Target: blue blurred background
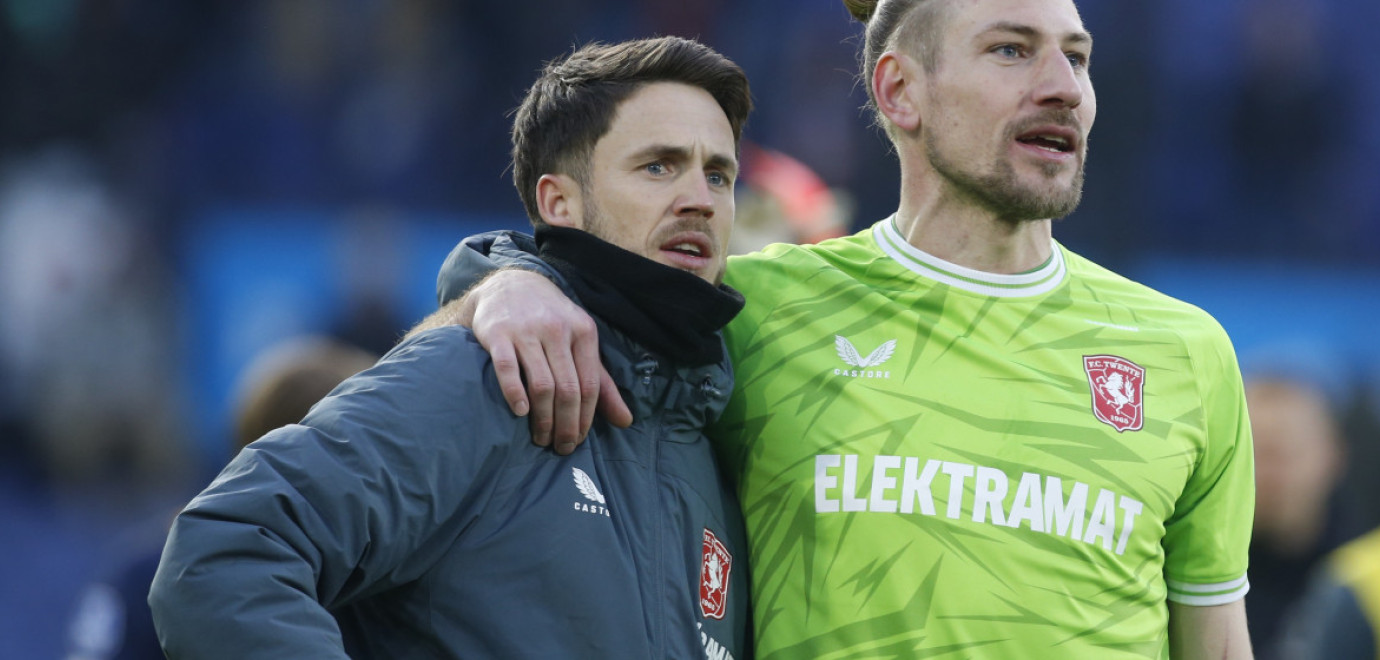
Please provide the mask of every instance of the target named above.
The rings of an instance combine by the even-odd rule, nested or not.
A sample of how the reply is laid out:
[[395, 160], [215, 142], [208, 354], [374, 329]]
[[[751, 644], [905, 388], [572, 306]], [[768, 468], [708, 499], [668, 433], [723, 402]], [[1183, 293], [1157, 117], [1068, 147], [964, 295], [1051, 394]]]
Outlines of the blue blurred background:
[[[898, 187], [894, 158], [861, 109], [866, 95], [855, 82], [857, 29], [838, 0], [524, 0], [503, 3], [431, 0], [0, 0], [0, 649], [2, 658], [62, 658], [83, 585], [161, 534], [172, 512], [210, 479], [230, 455], [234, 383], [253, 356], [280, 340], [304, 333], [331, 333], [381, 353], [434, 306], [434, 273], [451, 246], [473, 231], [527, 226], [506, 171], [508, 114], [541, 64], [578, 43], [664, 34], [698, 37], [745, 66], [759, 104], [744, 137], [807, 164], [835, 193], [855, 229], [894, 211]], [[1083, 207], [1056, 227], [1056, 237], [1078, 252], [1214, 313], [1234, 338], [1246, 371], [1286, 371], [1323, 387], [1344, 426], [1351, 459], [1339, 490], [1359, 530], [1380, 523], [1380, 485], [1364, 477], [1380, 467], [1380, 340], [1380, 59], [1372, 43], [1380, 24], [1376, 0], [1084, 0], [1080, 10], [1096, 41], [1092, 70], [1100, 104]]]

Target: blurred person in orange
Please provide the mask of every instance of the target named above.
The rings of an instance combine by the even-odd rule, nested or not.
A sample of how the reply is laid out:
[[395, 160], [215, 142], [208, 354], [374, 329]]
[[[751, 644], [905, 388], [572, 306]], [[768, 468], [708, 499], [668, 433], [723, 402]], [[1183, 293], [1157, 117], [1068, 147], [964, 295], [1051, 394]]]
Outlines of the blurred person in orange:
[[811, 244], [850, 233], [854, 213], [852, 199], [845, 191], [831, 187], [809, 166], [789, 154], [745, 141], [742, 147], [742, 173], [738, 187], [737, 216], [729, 247], [731, 254], [744, 254], [758, 250], [772, 243], [790, 243]]

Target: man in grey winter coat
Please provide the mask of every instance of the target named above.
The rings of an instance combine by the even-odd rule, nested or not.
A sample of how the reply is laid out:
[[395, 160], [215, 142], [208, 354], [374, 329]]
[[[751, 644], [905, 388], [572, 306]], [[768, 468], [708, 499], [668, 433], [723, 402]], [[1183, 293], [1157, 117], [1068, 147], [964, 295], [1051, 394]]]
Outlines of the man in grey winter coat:
[[741, 296], [720, 284], [734, 212], [733, 192], [741, 127], [751, 107], [747, 79], [736, 65], [699, 43], [673, 37], [583, 47], [545, 69], [516, 113], [513, 131], [514, 177], [549, 275], [593, 315], [606, 367], [638, 422], [626, 428], [597, 419], [580, 448], [557, 453], [533, 443], [526, 420], [513, 416], [496, 382], [492, 360], [465, 328], [449, 326], [415, 332], [372, 368], [343, 383], [299, 424], [282, 428], [252, 443], [177, 517], [149, 596], [161, 644], [170, 658], [696, 658], [749, 656], [746, 547], [737, 501], [721, 479], [702, 429], [722, 411], [733, 381], [718, 330], [742, 308]]

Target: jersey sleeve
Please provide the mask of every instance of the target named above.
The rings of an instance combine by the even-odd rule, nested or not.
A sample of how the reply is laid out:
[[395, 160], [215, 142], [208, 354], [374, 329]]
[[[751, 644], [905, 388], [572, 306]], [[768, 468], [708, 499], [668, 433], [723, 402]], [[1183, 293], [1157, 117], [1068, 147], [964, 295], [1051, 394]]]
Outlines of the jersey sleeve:
[[1227, 335], [1214, 320], [1209, 319], [1206, 340], [1196, 347], [1190, 341], [1189, 350], [1202, 403], [1203, 445], [1198, 462], [1166, 523], [1164, 540], [1167, 599], [1184, 605], [1207, 606], [1224, 604], [1243, 598], [1249, 588], [1246, 572], [1254, 506], [1254, 476], [1252, 439], [1239, 366]]
[[483, 508], [484, 475], [494, 473], [503, 453], [491, 448], [517, 444], [511, 438], [521, 428], [509, 418], [480, 351], [465, 330], [451, 326], [422, 333], [399, 346], [374, 367], [346, 381], [310, 412], [304, 422], [274, 431], [243, 450], [175, 520], [149, 596], [161, 644], [170, 657], [223, 658], [346, 658], [341, 632], [329, 611], [372, 593], [416, 579], [458, 538], [459, 530]]

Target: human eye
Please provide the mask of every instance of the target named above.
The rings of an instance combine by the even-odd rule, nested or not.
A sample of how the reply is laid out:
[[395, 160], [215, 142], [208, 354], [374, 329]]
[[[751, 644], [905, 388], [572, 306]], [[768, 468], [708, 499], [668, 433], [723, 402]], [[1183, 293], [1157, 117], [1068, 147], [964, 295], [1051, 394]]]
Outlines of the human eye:
[[722, 172], [709, 172], [706, 177], [706, 178], [710, 185], [717, 187], [727, 186], [732, 184], [732, 179]]
[[1011, 59], [1016, 59], [1024, 55], [1024, 49], [1020, 46], [1016, 44], [1007, 43], [996, 45], [990, 51], [1004, 58]]
[[1087, 68], [1089, 64], [1090, 57], [1085, 53], [1077, 51], [1072, 51], [1065, 54], [1071, 65], [1076, 69]]
[[644, 165], [644, 170], [648, 173], [654, 176], [663, 176], [669, 173], [669, 169], [665, 162], [659, 161], [655, 161]]

